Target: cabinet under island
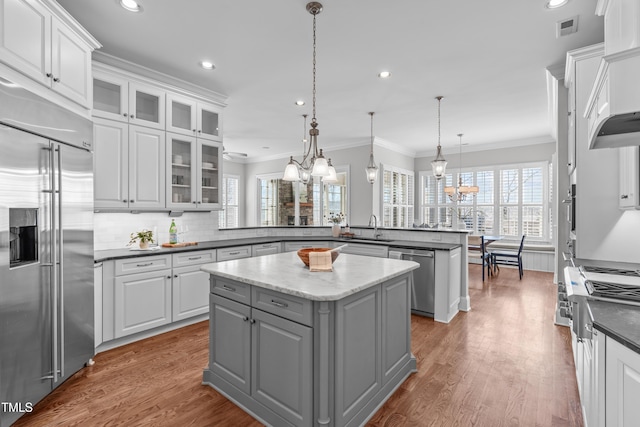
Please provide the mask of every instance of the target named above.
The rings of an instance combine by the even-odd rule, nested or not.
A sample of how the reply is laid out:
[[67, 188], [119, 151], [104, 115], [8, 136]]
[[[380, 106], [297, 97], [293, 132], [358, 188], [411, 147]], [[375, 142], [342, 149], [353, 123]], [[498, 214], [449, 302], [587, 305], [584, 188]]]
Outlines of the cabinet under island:
[[418, 267], [416, 262], [341, 254], [334, 263], [332, 272], [310, 272], [294, 252], [290, 252], [202, 265], [202, 270], [211, 274], [209, 366], [203, 372], [203, 383], [211, 386], [263, 423], [274, 426], [356, 426], [364, 424], [416, 368], [416, 361], [411, 352], [410, 320], [412, 271]]

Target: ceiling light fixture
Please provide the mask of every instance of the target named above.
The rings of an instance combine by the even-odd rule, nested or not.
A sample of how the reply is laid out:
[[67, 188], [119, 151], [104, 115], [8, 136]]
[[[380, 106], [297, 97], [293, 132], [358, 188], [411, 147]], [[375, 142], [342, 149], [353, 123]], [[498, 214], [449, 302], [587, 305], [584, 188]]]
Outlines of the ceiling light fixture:
[[305, 104], [305, 102], [301, 100], [299, 100], [295, 102], [295, 105], [300, 106], [304, 106]]
[[374, 112], [369, 112], [371, 119], [371, 140], [369, 162], [366, 168], [366, 175], [367, 179], [370, 184], [374, 184], [376, 182], [378, 173], [378, 168], [376, 164], [374, 159], [373, 148], [374, 141], [373, 124], [373, 120]]
[[475, 196], [479, 191], [479, 186], [471, 186], [463, 185], [462, 178], [462, 138], [463, 134], [457, 134], [460, 140], [460, 170], [458, 176], [458, 187], [448, 186], [444, 187], [444, 191], [448, 196], [451, 201], [458, 202], [465, 201], [468, 195]]
[[120, 5], [125, 9], [131, 12], [139, 12], [143, 9], [142, 8], [136, 1], [132, 0], [120, 0]]
[[554, 9], [559, 8], [567, 4], [569, 0], [549, 0], [548, 2], [547, 0], [546, 7], [548, 9]]
[[202, 61], [200, 64], [203, 69], [209, 70], [213, 70], [215, 67], [215, 66], [212, 62], [208, 61]]
[[311, 170], [311, 176], [328, 176], [330, 173], [328, 163], [323, 154], [323, 149], [318, 149], [317, 142], [317, 138], [320, 132], [317, 128], [318, 124], [316, 117], [316, 17], [322, 10], [322, 4], [318, 2], [311, 2], [306, 5], [306, 10], [313, 15], [313, 98], [312, 102], [313, 110], [313, 116], [311, 122], [311, 129], [309, 130], [310, 140], [310, 145], [301, 162], [294, 160], [292, 155], [285, 169], [283, 180], [288, 181], [297, 181], [301, 178], [298, 170], [307, 160]]
[[438, 142], [436, 158], [431, 162], [432, 167], [432, 171], [435, 178], [439, 180], [444, 177], [446, 169], [447, 162], [443, 156], [441, 150], [441, 146], [440, 139], [441, 141], [440, 118], [440, 110], [441, 100], [444, 96], [438, 96], [434, 99], [438, 99]]
[[391, 76], [391, 72], [387, 71], [383, 71], [378, 74], [378, 77], [383, 79], [388, 78]]

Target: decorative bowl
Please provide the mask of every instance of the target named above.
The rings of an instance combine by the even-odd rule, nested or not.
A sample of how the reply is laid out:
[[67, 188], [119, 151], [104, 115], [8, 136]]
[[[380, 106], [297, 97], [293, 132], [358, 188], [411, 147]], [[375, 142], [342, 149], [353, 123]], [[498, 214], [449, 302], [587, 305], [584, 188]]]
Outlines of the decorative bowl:
[[[309, 253], [314, 252], [318, 252], [331, 251], [331, 248], [325, 248], [320, 247], [316, 248], [303, 248], [297, 251], [298, 256], [307, 267], [309, 266]], [[336, 260], [339, 254], [338, 250], [331, 253], [332, 264]]]

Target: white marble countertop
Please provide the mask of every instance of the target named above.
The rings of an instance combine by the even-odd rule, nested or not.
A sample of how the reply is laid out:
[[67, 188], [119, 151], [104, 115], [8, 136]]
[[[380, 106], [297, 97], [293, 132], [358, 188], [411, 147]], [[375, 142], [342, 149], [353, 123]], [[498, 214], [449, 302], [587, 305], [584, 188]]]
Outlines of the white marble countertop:
[[310, 272], [295, 252], [283, 253], [205, 264], [200, 269], [214, 275], [316, 301], [332, 301], [340, 299], [418, 268], [420, 264], [410, 261], [346, 254], [340, 254], [334, 263], [332, 272]]

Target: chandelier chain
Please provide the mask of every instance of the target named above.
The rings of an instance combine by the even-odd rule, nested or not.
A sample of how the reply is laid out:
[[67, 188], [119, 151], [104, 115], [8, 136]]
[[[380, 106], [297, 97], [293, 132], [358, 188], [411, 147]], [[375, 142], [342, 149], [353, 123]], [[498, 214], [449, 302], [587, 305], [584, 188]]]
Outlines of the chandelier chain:
[[312, 121], [315, 122], [316, 120], [316, 12], [313, 15], [313, 93], [312, 91], [313, 116]]
[[370, 112], [371, 120], [371, 154], [373, 154], [374, 133], [373, 132], [373, 118], [374, 112]]

